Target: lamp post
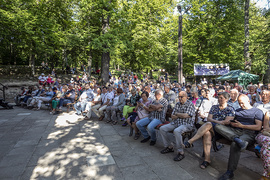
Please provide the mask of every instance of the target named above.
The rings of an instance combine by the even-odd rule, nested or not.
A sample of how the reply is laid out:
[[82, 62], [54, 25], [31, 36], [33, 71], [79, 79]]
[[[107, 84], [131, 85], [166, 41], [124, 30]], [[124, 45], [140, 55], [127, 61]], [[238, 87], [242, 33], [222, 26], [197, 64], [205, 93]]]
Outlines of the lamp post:
[[[179, 16], [179, 20], [178, 37], [178, 83], [181, 83], [182, 85], [183, 79], [183, 61], [182, 44], [182, 18], [183, 14], [182, 13], [182, 9], [180, 3], [179, 5], [178, 3], [177, 8], [180, 14]], [[186, 8], [184, 13], [185, 13], [192, 7], [190, 6], [187, 8]]]

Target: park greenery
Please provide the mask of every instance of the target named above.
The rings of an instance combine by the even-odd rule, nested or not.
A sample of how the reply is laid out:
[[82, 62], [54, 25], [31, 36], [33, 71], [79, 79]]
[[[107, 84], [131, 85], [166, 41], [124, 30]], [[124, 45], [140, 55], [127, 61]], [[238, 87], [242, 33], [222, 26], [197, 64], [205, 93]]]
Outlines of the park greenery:
[[[133, 71], [149, 72], [156, 69], [165, 69], [171, 74], [177, 73], [178, 37], [178, 20], [179, 14], [175, 8], [179, 1], [169, 0], [84, 0], [2, 0], [0, 4], [0, 65], [28, 65], [32, 67], [39, 66], [42, 61], [48, 62], [50, 67], [64, 68], [68, 65], [72, 67], [79, 67], [82, 63], [89, 67], [101, 68], [105, 79], [110, 68], [129, 69]], [[229, 63], [231, 69], [244, 69], [245, 64], [244, 55], [244, 47], [245, 35], [244, 28], [245, 0], [186, 0], [180, 2], [183, 7], [191, 7], [183, 16], [183, 52], [184, 76], [193, 75], [193, 63]], [[270, 12], [268, 8], [261, 9], [251, 2], [249, 9], [250, 16], [249, 21], [249, 48], [252, 65], [251, 72], [263, 76], [268, 68], [267, 61], [270, 49]]]

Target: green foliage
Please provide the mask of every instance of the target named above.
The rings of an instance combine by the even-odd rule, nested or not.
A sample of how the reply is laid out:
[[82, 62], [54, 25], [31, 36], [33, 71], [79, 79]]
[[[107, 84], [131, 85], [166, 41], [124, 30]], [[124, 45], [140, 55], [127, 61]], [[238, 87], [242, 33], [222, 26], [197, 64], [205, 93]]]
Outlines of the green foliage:
[[[39, 66], [42, 61], [46, 61], [51, 66], [66, 67], [64, 65], [77, 66], [91, 62], [94, 67], [100, 67], [102, 53], [109, 52], [111, 57], [110, 67], [119, 65], [121, 69], [144, 72], [156, 69], [165, 69], [171, 74], [177, 74], [178, 36], [178, 23], [179, 13], [174, 11], [178, 1], [170, 0], [154, 0], [150, 1], [138, 0], [102, 0], [98, 1], [90, 0], [59, 0], [55, 1], [43, 0], [4, 0], [0, 5], [0, 64], [29, 65], [31, 57], [35, 57], [35, 64]], [[191, 5], [191, 9], [183, 16], [183, 47], [184, 75], [193, 75], [193, 63], [229, 63], [231, 69], [244, 69], [243, 51], [244, 35], [244, 0], [232, 0], [215, 1], [201, 0], [186, 0], [181, 2], [183, 8]], [[270, 39], [270, 32], [269, 9], [260, 10], [251, 3], [250, 10], [250, 51], [252, 55], [252, 73], [264, 74], [267, 68], [266, 62]], [[110, 16], [109, 27], [104, 27], [103, 20]]]

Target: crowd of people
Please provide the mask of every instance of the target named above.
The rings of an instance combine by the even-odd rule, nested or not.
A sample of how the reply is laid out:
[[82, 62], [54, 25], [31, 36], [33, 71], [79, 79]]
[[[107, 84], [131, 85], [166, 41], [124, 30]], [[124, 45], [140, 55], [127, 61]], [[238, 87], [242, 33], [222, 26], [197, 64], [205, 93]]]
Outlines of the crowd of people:
[[[15, 97], [16, 104], [30, 109], [34, 108], [39, 111], [43, 102], [51, 108], [50, 114], [55, 114], [62, 111], [62, 107], [66, 105], [75, 108], [77, 116], [84, 116], [84, 120], [91, 120], [92, 113], [95, 113], [99, 121], [104, 121], [113, 125], [122, 122], [122, 126], [130, 126], [131, 130], [129, 135], [133, 137], [133, 130], [135, 131], [133, 139], [137, 140], [142, 136], [141, 144], [150, 141], [151, 146], [156, 145], [156, 127], [160, 126], [159, 131], [164, 147], [161, 151], [161, 154], [176, 152], [176, 155], [173, 160], [180, 161], [185, 157], [184, 151], [189, 148], [193, 147], [193, 143], [202, 137], [203, 143], [204, 160], [199, 167], [205, 170], [211, 163], [211, 158], [210, 154], [213, 137], [217, 140], [221, 138], [228, 139], [231, 143], [230, 153], [227, 170], [219, 179], [223, 180], [232, 178], [237, 167], [241, 152], [245, 150], [248, 145], [258, 144], [256, 148], [260, 151], [261, 157], [264, 163], [264, 168], [263, 177], [270, 178], [270, 132], [269, 123], [270, 101], [270, 84], [266, 85], [256, 85], [250, 84], [245, 88], [237, 83], [199, 84], [193, 85], [173, 83], [166, 79], [159, 83], [152, 83], [145, 75], [141, 80], [134, 74], [123, 74], [118, 77], [111, 76], [109, 82], [105, 85], [98, 84], [95, 79], [89, 79], [86, 73], [76, 78], [65, 84], [59, 79], [53, 79], [49, 74], [47, 77], [42, 73], [38, 81], [39, 85], [21, 89], [21, 93]], [[182, 134], [196, 128], [198, 130], [192, 138], [185, 142], [183, 142]], [[174, 136], [175, 145], [171, 142], [168, 136], [169, 132], [173, 132]]]

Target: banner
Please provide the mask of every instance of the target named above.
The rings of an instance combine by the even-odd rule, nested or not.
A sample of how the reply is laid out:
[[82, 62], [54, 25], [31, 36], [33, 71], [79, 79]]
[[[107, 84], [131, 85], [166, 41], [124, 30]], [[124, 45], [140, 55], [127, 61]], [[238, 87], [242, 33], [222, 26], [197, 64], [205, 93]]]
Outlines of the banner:
[[230, 71], [229, 66], [228, 64], [194, 64], [194, 75], [197, 76], [210, 76], [219, 75], [223, 75], [229, 72]]

